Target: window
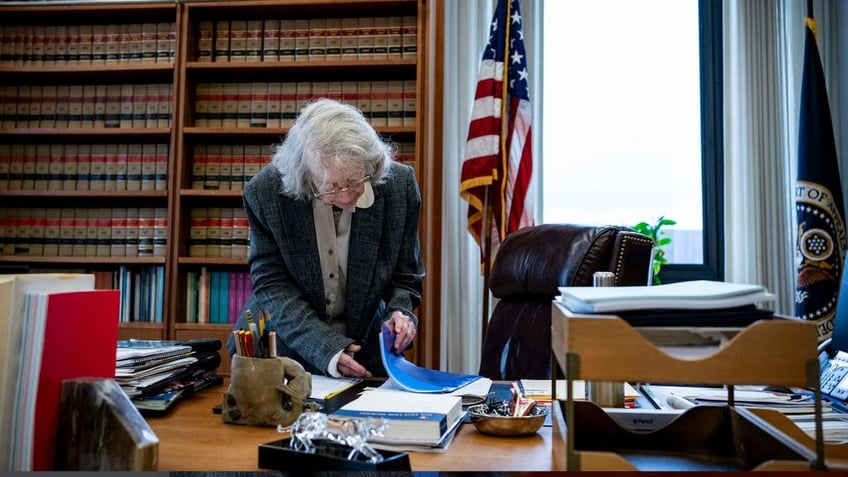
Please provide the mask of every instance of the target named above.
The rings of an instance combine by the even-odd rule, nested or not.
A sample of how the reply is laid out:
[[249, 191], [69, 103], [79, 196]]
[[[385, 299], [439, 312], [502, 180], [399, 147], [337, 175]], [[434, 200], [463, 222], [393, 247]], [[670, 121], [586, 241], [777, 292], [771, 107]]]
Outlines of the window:
[[722, 37], [720, 0], [599, 0], [588, 2], [573, 0], [547, 0], [544, 6], [544, 104], [543, 113], [542, 215], [545, 223], [561, 222], [630, 225], [664, 216], [678, 222], [666, 229], [673, 242], [666, 248], [671, 265], [664, 267], [660, 277], [665, 282], [695, 279], [723, 279], [722, 255], [723, 217]]

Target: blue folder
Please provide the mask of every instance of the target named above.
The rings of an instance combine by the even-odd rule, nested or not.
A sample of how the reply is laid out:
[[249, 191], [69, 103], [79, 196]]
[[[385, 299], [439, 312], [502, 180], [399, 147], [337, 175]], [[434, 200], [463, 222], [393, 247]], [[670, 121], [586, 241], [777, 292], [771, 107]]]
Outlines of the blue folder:
[[402, 354], [395, 353], [392, 348], [394, 340], [394, 335], [387, 325], [383, 323], [381, 335], [381, 355], [383, 364], [389, 376], [405, 389], [412, 392], [429, 393], [450, 393], [479, 379], [480, 375], [471, 375], [447, 372], [419, 367], [406, 360]]

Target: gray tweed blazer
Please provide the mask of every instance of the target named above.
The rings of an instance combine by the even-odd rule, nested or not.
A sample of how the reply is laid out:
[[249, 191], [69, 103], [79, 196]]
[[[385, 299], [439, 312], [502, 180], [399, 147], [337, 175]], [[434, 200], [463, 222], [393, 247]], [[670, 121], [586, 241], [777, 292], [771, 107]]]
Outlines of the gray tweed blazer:
[[[385, 183], [374, 184], [375, 201], [371, 208], [357, 210], [352, 216], [345, 301], [346, 334], [342, 335], [331, 327], [325, 311], [325, 299], [313, 219], [311, 200], [286, 196], [281, 191], [281, 175], [275, 166], [268, 165], [244, 187], [243, 201], [250, 227], [249, 265], [253, 291], [245, 303], [245, 310], [266, 310], [271, 312], [270, 329], [277, 331], [277, 354], [297, 360], [311, 373], [324, 374], [332, 357], [349, 344], [356, 342], [364, 346], [355, 358], [376, 376], [385, 375], [380, 356], [378, 335], [383, 321], [395, 310], [401, 310], [418, 323], [412, 311], [420, 304], [424, 274], [418, 232], [421, 198], [412, 168], [395, 162]], [[246, 315], [243, 309], [233, 329], [247, 329]], [[227, 343], [229, 354], [236, 353], [232, 335]]]

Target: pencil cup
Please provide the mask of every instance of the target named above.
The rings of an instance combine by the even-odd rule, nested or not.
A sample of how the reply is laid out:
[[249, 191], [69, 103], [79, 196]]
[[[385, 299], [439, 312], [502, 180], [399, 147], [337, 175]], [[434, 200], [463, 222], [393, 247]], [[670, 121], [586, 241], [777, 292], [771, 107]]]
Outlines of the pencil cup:
[[311, 392], [311, 375], [297, 362], [287, 357], [265, 358], [256, 358], [234, 355], [231, 364], [230, 384], [224, 394], [222, 405], [222, 420], [227, 423], [260, 426], [287, 426], [294, 422], [303, 411], [312, 406], [306, 402]]

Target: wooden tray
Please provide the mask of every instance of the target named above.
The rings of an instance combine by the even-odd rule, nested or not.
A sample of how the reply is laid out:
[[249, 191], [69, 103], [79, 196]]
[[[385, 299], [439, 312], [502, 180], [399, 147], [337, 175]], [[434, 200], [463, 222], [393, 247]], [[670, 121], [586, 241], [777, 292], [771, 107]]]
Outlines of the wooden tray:
[[667, 425], [654, 431], [632, 431], [621, 427], [600, 407], [590, 401], [575, 401], [574, 439], [573, 452], [568, 456], [564, 451], [566, 447], [565, 401], [558, 401], [553, 407], [554, 470], [565, 470], [716, 471], [743, 471], [764, 468], [783, 468], [775, 463], [793, 462], [790, 468], [809, 469], [816, 458], [815, 452], [785, 440], [771, 428], [751, 419], [747, 409], [728, 406], [698, 406], [686, 411]]

